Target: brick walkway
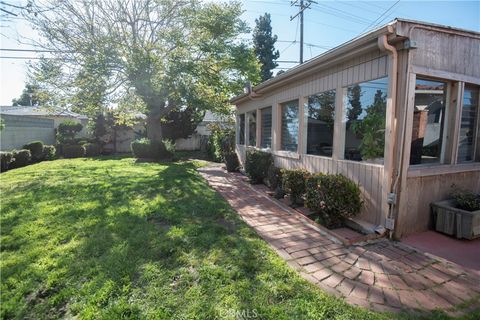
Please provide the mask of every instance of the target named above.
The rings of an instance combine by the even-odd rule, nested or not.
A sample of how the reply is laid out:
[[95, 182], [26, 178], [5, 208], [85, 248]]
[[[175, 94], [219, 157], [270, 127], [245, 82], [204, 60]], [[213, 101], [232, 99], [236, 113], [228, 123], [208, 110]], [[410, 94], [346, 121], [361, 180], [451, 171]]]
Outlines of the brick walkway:
[[263, 194], [256, 191], [252, 186], [218, 167], [204, 167], [199, 170], [202, 175], [214, 189], [218, 191], [250, 226], [273, 247], [276, 252], [282, 257], [307, 280], [315, 284], [324, 290], [338, 297], [344, 297], [347, 302], [377, 311], [399, 311], [403, 309], [410, 311], [427, 311], [435, 309], [447, 310], [450, 315], [463, 314], [459, 311], [452, 311], [453, 307], [466, 302], [470, 309], [480, 307], [480, 276], [468, 269], [429, 257], [397, 242], [381, 240], [361, 245], [344, 246], [337, 240], [301, 220], [287, 207]]

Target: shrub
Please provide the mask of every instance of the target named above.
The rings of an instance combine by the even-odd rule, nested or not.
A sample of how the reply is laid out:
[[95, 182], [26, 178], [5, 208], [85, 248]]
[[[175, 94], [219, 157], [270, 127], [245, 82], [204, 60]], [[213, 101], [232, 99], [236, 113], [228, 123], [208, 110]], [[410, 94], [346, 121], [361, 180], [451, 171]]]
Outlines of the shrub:
[[26, 149], [23, 149], [19, 150], [14, 150], [13, 152], [13, 156], [14, 160], [11, 164], [10, 168], [18, 168], [26, 166], [30, 164], [31, 158], [31, 154], [30, 150]]
[[43, 160], [53, 160], [57, 158], [56, 150], [55, 146], [51, 145], [44, 145], [43, 156]]
[[295, 169], [293, 170], [283, 169], [281, 170], [282, 182], [282, 187], [285, 192], [291, 196], [292, 205], [298, 205], [302, 197], [305, 193], [305, 182], [306, 178], [310, 176], [309, 172], [305, 170]]
[[456, 190], [452, 195], [456, 203], [456, 207], [463, 210], [469, 211], [473, 211], [480, 210], [480, 194], [475, 193], [467, 190]]
[[323, 222], [326, 226], [330, 228], [342, 225], [344, 219], [357, 215], [361, 210], [363, 203], [361, 196], [359, 185], [341, 174], [334, 175], [330, 174], [318, 174], [307, 178], [306, 184], [306, 199], [305, 203], [306, 207], [320, 214]]
[[57, 130], [57, 141], [64, 144], [67, 143], [72, 144], [76, 142], [75, 139], [75, 135], [83, 129], [82, 123], [78, 123], [73, 121], [66, 121], [59, 124]]
[[175, 144], [172, 140], [168, 139], [167, 139], [162, 140], [162, 141], [168, 154], [169, 154], [169, 157], [174, 157], [175, 155], [175, 148], [176, 148]]
[[277, 187], [281, 187], [282, 182], [281, 177], [281, 169], [277, 167], [275, 167], [273, 163], [271, 164], [267, 171], [267, 175], [265, 180], [266, 184], [269, 188], [273, 190], [277, 189]]
[[39, 141], [33, 141], [23, 146], [23, 150], [24, 149], [30, 150], [31, 154], [31, 161], [34, 162], [39, 162], [43, 160], [44, 156], [44, 147], [43, 142]]
[[143, 139], [136, 140], [131, 143], [132, 152], [136, 158], [147, 159], [171, 159], [174, 155], [169, 151], [168, 151], [164, 143], [160, 141], [152, 141], [146, 138], [141, 138]]
[[65, 158], [77, 158], [84, 157], [86, 152], [85, 147], [80, 145], [73, 145], [65, 144], [62, 146], [63, 156]]
[[231, 154], [235, 152], [235, 130], [231, 127], [224, 127], [217, 123], [208, 126], [211, 132], [209, 139], [207, 148], [207, 152], [210, 157], [213, 161], [220, 162], [225, 161], [225, 154]]
[[87, 143], [83, 145], [85, 148], [85, 155], [88, 157], [100, 156], [102, 150], [100, 145], [95, 143]]
[[227, 154], [224, 155], [227, 171], [231, 172], [238, 171], [240, 165], [237, 154], [234, 151], [233, 153]]
[[12, 152], [5, 152], [1, 151], [0, 154], [0, 172], [4, 172], [8, 170], [10, 166], [14, 159], [13, 154]]
[[247, 175], [252, 183], [262, 183], [267, 176], [268, 170], [273, 164], [273, 156], [269, 153], [256, 150], [247, 150], [245, 164], [245, 170]]

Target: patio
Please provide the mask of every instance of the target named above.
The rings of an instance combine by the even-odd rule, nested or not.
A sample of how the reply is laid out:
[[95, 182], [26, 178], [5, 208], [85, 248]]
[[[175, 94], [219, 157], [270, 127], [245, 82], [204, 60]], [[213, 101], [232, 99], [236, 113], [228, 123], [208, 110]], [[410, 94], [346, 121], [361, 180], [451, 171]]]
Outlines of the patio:
[[348, 246], [343, 245], [340, 241], [312, 225], [300, 219], [290, 208], [258, 191], [252, 186], [233, 174], [229, 174], [219, 167], [215, 166], [198, 169], [202, 175], [214, 189], [220, 193], [247, 223], [285, 259], [291, 267], [298, 271], [304, 278], [335, 296], [343, 296], [347, 302], [377, 311], [390, 311], [394, 312], [407, 311], [426, 312], [437, 309], [443, 310], [452, 316], [466, 313], [473, 308], [479, 307], [480, 287], [480, 276], [457, 264], [430, 256], [401, 243], [384, 239]]

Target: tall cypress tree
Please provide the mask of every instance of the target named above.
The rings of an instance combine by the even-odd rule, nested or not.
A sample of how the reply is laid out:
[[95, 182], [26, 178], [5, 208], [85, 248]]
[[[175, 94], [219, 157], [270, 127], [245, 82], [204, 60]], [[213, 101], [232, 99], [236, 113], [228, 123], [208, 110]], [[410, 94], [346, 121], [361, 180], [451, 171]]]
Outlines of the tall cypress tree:
[[266, 13], [255, 20], [256, 24], [253, 34], [254, 48], [255, 53], [257, 57], [261, 64], [261, 78], [263, 82], [271, 78], [273, 74], [271, 70], [272, 70], [279, 65], [274, 61], [279, 58], [280, 54], [278, 50], [275, 50], [274, 44], [277, 40], [277, 35], [272, 35], [272, 31], [270, 14]]

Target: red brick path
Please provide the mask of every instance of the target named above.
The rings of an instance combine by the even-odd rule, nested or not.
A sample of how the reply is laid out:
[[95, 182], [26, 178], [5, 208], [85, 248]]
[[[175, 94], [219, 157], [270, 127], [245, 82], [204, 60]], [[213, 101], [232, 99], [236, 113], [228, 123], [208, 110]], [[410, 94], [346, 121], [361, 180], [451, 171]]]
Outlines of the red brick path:
[[202, 175], [214, 189], [218, 191], [240, 215], [242, 219], [256, 231], [292, 267], [300, 273], [302, 277], [335, 296], [342, 297], [349, 303], [379, 311], [400, 311], [400, 309], [426, 311], [436, 309], [449, 310], [450, 314], [455, 315], [462, 312], [452, 310], [457, 305], [468, 302], [469, 309], [480, 306], [480, 276], [462, 267], [432, 258], [399, 243], [386, 240], [346, 247], [337, 240], [297, 218], [289, 208], [261, 193], [237, 176], [229, 174], [219, 167], [204, 167], [199, 170]]

